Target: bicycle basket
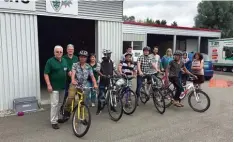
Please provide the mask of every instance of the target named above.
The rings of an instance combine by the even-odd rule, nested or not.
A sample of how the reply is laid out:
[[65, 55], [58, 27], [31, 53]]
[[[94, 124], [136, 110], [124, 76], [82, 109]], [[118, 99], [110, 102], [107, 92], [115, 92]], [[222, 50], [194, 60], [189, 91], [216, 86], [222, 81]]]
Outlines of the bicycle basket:
[[126, 81], [122, 78], [118, 79], [116, 82], [116, 86], [119, 87], [120, 87], [126, 84]]

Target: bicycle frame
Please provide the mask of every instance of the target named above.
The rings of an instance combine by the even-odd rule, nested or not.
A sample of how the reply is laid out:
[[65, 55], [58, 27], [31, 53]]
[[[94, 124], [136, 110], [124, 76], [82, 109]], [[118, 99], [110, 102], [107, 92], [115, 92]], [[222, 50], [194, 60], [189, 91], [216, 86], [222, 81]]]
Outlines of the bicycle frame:
[[188, 90], [188, 93], [187, 91], [186, 95], [190, 93], [189, 92], [193, 91], [197, 102], [198, 100], [199, 102], [199, 98], [196, 92], [196, 88], [193, 82], [191, 82], [185, 85], [186, 90]]
[[[77, 117], [79, 118], [77, 119], [84, 120], [84, 114], [85, 116], [84, 111], [84, 106], [82, 109], [82, 117], [80, 117], [80, 111], [81, 113], [80, 106], [81, 104], [84, 100], [84, 94], [82, 93], [84, 93], [82, 89], [82, 92], [77, 91], [76, 95], [79, 95], [79, 100], [77, 105], [78, 109], [77, 107], [78, 115]], [[74, 108], [75, 99], [72, 100], [71, 108], [71, 112], [73, 112]]]

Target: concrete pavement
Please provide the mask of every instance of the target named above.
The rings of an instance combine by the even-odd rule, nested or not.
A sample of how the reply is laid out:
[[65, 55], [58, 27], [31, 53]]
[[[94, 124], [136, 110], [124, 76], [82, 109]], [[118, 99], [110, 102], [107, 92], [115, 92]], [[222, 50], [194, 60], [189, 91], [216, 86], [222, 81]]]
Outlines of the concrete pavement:
[[[49, 106], [45, 106], [45, 111], [25, 115], [21, 117], [15, 116], [0, 118], [0, 141], [5, 142], [11, 142], [15, 141], [20, 142], [29, 142], [33, 141], [48, 142], [64, 142], [66, 141], [71, 142], [76, 141], [99, 142], [140, 142], [144, 141], [151, 142], [215, 142], [231, 142], [233, 137], [233, 87], [227, 88], [209, 88], [207, 82], [203, 86], [203, 90], [211, 97], [211, 108], [204, 113], [199, 113], [195, 112], [188, 106], [187, 99], [184, 100], [185, 107], [181, 108], [169, 107], [163, 115], [158, 114], [151, 100], [147, 105], [140, 104], [140, 105], [132, 116], [123, 115], [122, 119], [118, 122], [111, 121], [106, 110], [99, 116], [95, 115], [96, 108], [92, 108], [92, 123], [89, 132], [81, 139], [75, 137], [72, 131], [71, 120], [67, 123], [60, 125], [61, 126], [59, 130], [53, 130], [49, 122]], [[232, 80], [232, 76], [222, 75], [215, 75], [215, 78], [220, 79]]]

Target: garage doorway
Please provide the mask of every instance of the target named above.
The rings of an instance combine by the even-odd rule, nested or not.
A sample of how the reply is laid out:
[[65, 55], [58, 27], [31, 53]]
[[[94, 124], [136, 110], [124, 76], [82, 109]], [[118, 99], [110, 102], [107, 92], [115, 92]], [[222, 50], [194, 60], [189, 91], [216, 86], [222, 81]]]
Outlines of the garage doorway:
[[53, 17], [45, 16], [38, 16], [38, 34], [39, 50], [40, 80], [41, 92], [41, 96], [42, 102], [44, 98], [43, 94], [47, 94], [48, 97], [48, 93], [46, 91], [46, 86], [43, 73], [46, 62], [48, 59], [54, 56], [53, 52], [55, 44], [56, 45], [61, 45], [64, 49], [64, 56], [66, 53], [66, 46], [69, 44], [73, 44], [75, 49], [75, 54], [76, 56], [81, 49], [86, 50], [90, 53], [95, 53], [95, 21], [93, 20], [74, 19], [70, 18]]

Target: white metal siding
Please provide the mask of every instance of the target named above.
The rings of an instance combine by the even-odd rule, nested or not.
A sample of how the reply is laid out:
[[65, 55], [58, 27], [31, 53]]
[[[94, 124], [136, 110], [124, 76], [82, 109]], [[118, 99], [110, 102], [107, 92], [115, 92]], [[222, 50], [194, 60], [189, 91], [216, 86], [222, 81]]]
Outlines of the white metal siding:
[[116, 0], [114, 1], [86, 1], [82, 0], [78, 1], [78, 14], [77, 16], [73, 15], [69, 15], [52, 13], [47, 13], [46, 10], [46, 1], [44, 0], [40, 0], [36, 1], [36, 10], [38, 15], [46, 15], [50, 16], [67, 17], [76, 18], [87, 19], [98, 20], [117, 21], [122, 21], [123, 9], [123, 1]]
[[198, 51], [198, 39], [187, 39], [186, 42], [186, 51], [189, 52], [193, 52], [191, 51], [196, 52]]
[[97, 55], [100, 62], [102, 55], [103, 48], [104, 49], [110, 49], [112, 52], [112, 59], [115, 61], [119, 61], [122, 54], [122, 43], [123, 39], [122, 28], [122, 22], [115, 22], [101, 21], [97, 21], [95, 26], [97, 27], [96, 30], [98, 36], [97, 37], [97, 44], [95, 44], [99, 47], [96, 47]]
[[127, 24], [123, 24], [123, 33], [143, 34], [156, 34], [171, 35], [175, 35], [192, 36], [210, 37], [219, 37], [221, 36], [221, 32], [202, 31], [197, 30], [193, 30], [177, 29], [171, 28], [155, 27], [145, 26], [137, 25]]
[[1, 66], [0, 73], [0, 110], [13, 109], [13, 99], [21, 97], [35, 96], [40, 100], [39, 68], [38, 46], [37, 27], [37, 16], [33, 15], [11, 14], [5, 13], [0, 13], [0, 68]]
[[145, 34], [135, 34], [127, 33], [123, 33], [123, 40], [126, 41], [145, 41], [147, 35]]

